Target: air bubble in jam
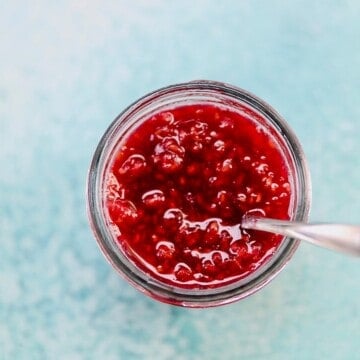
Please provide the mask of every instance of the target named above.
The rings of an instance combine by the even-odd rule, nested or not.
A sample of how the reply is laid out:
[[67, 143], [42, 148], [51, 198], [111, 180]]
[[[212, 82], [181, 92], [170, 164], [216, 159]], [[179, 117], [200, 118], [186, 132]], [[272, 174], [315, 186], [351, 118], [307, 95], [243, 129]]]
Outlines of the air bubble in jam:
[[161, 207], [162, 203], [163, 205], [165, 201], [166, 200], [164, 194], [161, 190], [152, 190], [148, 191], [142, 195], [142, 200], [145, 206], [149, 208], [155, 208]]
[[251, 111], [244, 114], [221, 106], [206, 104], [180, 106], [162, 111], [146, 119], [123, 139], [108, 165], [103, 190], [107, 221], [114, 238], [127, 257], [140, 269], [158, 280], [171, 285], [191, 289], [220, 287], [246, 277], [265, 263], [274, 253], [282, 241], [281, 237], [270, 234], [242, 230], [239, 225], [243, 216], [249, 214], [284, 219], [288, 219], [292, 190], [292, 183], [287, 164], [278, 146], [266, 128], [251, 120]]

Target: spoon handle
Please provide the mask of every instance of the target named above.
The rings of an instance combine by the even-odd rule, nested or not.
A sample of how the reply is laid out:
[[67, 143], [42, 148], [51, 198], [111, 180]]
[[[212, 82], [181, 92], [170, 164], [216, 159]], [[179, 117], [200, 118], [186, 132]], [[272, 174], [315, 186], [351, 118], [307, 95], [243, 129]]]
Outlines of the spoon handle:
[[302, 240], [304, 240], [316, 245], [338, 251], [355, 256], [360, 256], [360, 226], [343, 224], [313, 223], [311, 224], [287, 221], [251, 216], [244, 216], [241, 225], [243, 229], [248, 229], [264, 231], [278, 234]]

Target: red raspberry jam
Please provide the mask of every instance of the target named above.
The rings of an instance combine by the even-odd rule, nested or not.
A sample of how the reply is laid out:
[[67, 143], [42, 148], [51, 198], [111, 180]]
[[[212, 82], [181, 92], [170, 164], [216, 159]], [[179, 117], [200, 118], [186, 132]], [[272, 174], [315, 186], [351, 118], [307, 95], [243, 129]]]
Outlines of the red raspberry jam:
[[254, 272], [272, 256], [282, 241], [282, 237], [261, 232], [243, 231], [239, 226], [243, 215], [253, 213], [258, 215], [287, 220], [291, 216], [290, 201], [292, 194], [292, 184], [287, 163], [264, 119], [256, 112], [248, 108], [238, 112], [224, 105], [199, 103], [169, 108], [143, 119], [137, 127], [131, 129], [119, 142], [106, 168], [103, 193], [106, 221], [118, 245], [134, 265], [144, 272], [169, 285], [190, 289], [214, 288], [235, 282]]
[[96, 148], [89, 171], [87, 183], [87, 209], [91, 226], [101, 250], [114, 269], [141, 292], [157, 300], [178, 306], [205, 307], [224, 305], [251, 295], [271, 281], [285, 266], [297, 248], [299, 241], [259, 232], [245, 231], [239, 227], [244, 213], [298, 221], [307, 221], [311, 198], [310, 177], [304, 154], [295, 135], [281, 116], [265, 102], [244, 90], [219, 82], [201, 80], [168, 86], [145, 95], [123, 111], [107, 129]]

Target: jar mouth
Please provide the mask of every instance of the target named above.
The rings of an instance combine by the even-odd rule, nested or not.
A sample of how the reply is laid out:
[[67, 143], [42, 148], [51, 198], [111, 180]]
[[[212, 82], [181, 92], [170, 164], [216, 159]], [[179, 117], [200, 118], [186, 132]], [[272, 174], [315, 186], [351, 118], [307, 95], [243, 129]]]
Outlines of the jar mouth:
[[113, 153], [120, 138], [125, 137], [127, 133], [136, 122], [147, 117], [151, 113], [170, 106], [176, 107], [182, 104], [192, 104], [202, 102], [225, 104], [232, 107], [246, 106], [260, 114], [262, 119], [266, 119], [269, 130], [283, 149], [284, 154], [293, 174], [293, 186], [295, 194], [292, 206], [292, 220], [299, 221], [307, 221], [311, 202], [311, 188], [310, 175], [304, 153], [296, 136], [282, 117], [269, 105], [254, 95], [242, 89], [223, 83], [205, 80], [195, 81], [168, 86], [150, 93], [139, 99], [123, 111], [111, 124], [102, 137], [95, 151], [90, 167], [87, 180], [87, 210], [90, 223], [98, 244], [103, 253], [112, 266], [136, 288], [146, 294], [162, 302], [189, 307], [205, 307], [222, 305], [242, 299], [260, 289], [277, 275], [291, 258], [300, 242], [290, 238], [284, 238], [280, 245], [270, 259], [251, 274], [240, 280], [223, 286], [212, 288], [188, 289], [170, 285], [160, 281], [136, 267], [124, 254], [115, 242], [104, 217], [102, 199], [103, 178], [108, 161]]

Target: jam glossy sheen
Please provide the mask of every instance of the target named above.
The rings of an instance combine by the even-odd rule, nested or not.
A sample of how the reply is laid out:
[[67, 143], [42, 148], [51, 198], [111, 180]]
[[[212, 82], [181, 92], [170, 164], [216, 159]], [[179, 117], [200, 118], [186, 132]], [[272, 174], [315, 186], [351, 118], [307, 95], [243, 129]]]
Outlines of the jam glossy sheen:
[[251, 213], [281, 219], [289, 219], [289, 206], [291, 195], [291, 184], [288, 168], [281, 152], [264, 125], [265, 120], [249, 110], [236, 112], [216, 105], [199, 104], [179, 107], [161, 112], [141, 122], [139, 126], [129, 132], [118, 146], [107, 167], [104, 186], [104, 205], [108, 224], [121, 249], [138, 268], [165, 283], [185, 288], [206, 288], [222, 286], [248, 276], [271, 257], [283, 238], [271, 234], [241, 230], [239, 224], [244, 213]]

